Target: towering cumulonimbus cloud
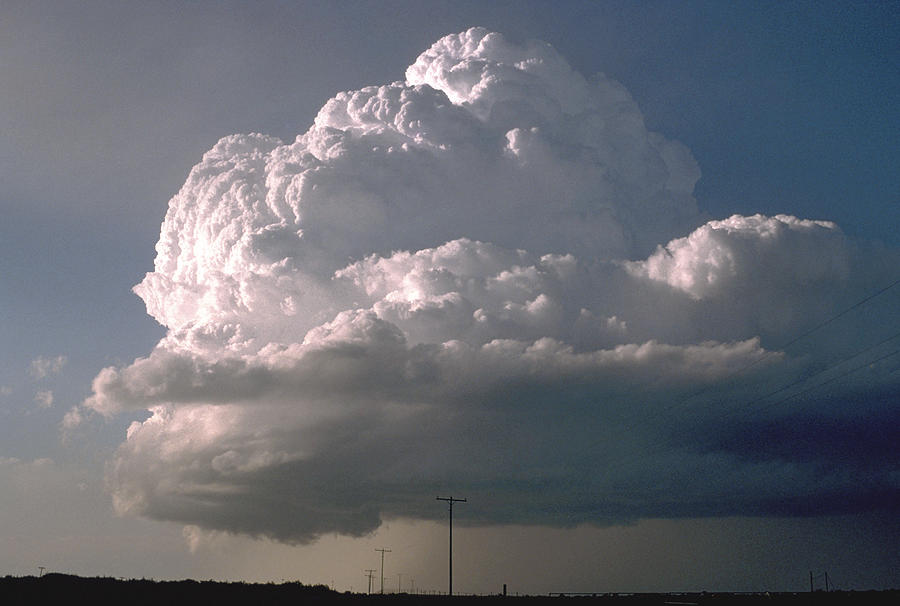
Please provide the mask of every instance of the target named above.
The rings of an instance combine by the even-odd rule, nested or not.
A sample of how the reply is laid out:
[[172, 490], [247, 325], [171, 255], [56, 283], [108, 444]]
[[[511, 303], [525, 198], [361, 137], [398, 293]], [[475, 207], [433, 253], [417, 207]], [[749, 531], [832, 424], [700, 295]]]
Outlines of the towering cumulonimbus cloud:
[[[819, 445], [847, 414], [841, 403], [851, 397], [873, 422], [896, 416], [880, 397], [898, 392], [896, 373], [874, 363], [862, 380], [846, 382], [802, 407], [755, 405], [760, 396], [827, 368], [840, 350], [778, 351], [783, 335], [806, 331], [885, 279], [897, 251], [863, 252], [832, 223], [788, 217], [739, 216], [703, 224], [692, 193], [700, 171], [687, 148], [645, 128], [638, 106], [621, 85], [601, 75], [587, 80], [545, 43], [514, 44], [495, 33], [475, 28], [442, 38], [416, 60], [403, 81], [339, 94], [325, 104], [308, 131], [289, 144], [263, 135], [227, 136], [205, 155], [168, 206], [153, 271], [134, 289], [168, 333], [150, 354], [126, 367], [103, 369], [83, 407], [106, 415], [147, 409], [150, 418], [132, 424], [110, 467], [109, 478], [118, 511], [299, 543], [328, 532], [363, 535], [390, 517], [434, 517], [433, 492], [448, 489], [464, 491], [478, 506], [478, 523], [609, 524], [646, 517], [803, 513], [869, 506], [878, 495], [897, 495], [900, 488], [890, 467], [871, 464], [873, 454], [897, 453], [885, 439], [842, 459]], [[815, 443], [798, 454], [784, 447], [798, 425], [821, 418]], [[741, 427], [770, 437], [756, 444]]]

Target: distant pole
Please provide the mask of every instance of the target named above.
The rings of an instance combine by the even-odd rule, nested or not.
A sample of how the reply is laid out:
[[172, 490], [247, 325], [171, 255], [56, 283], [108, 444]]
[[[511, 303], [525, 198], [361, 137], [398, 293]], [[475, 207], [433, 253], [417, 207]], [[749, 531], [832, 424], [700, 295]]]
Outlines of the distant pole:
[[405, 573], [397, 573], [398, 577], [398, 594], [403, 592], [402, 591], [402, 575]]
[[452, 518], [453, 504], [456, 502], [467, 502], [467, 498], [457, 499], [451, 496], [449, 497], [441, 497], [437, 496], [436, 500], [446, 501], [449, 505], [449, 586], [448, 595], [452, 597], [452, 582], [453, 578], [452, 555]]
[[47, 567], [42, 566], [38, 566], [39, 570], [39, 578], [42, 577], [43, 573], [46, 568]]
[[371, 594], [372, 592], [372, 587], [375, 570], [373, 569], [366, 569], [365, 572], [367, 573], [368, 583], [368, 593]]
[[391, 552], [391, 550], [383, 548], [379, 549], [376, 548], [375, 551], [381, 551], [381, 582], [380, 593], [383, 594], [384, 592], [384, 556], [385, 552]]
[[810, 587], [810, 592], [812, 593], [814, 592], [813, 577], [813, 573], [810, 569], [809, 573]]

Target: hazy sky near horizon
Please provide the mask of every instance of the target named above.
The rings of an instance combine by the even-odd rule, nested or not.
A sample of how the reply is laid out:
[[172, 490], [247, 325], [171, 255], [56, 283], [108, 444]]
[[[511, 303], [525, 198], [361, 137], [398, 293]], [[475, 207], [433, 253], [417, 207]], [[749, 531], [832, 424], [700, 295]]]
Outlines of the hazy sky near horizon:
[[847, 588], [900, 587], [898, 466], [900, 285], [837, 317], [839, 313], [900, 279], [898, 5], [894, 3], [532, 2], [274, 2], [114, 3], [9, 2], [0, 7], [0, 419], [0, 574], [32, 574], [40, 567], [81, 574], [168, 578], [298, 579], [363, 590], [378, 547], [389, 547], [386, 587], [446, 588], [446, 512], [437, 493], [470, 498], [455, 510], [456, 590], [571, 591], [804, 589], [810, 569]]

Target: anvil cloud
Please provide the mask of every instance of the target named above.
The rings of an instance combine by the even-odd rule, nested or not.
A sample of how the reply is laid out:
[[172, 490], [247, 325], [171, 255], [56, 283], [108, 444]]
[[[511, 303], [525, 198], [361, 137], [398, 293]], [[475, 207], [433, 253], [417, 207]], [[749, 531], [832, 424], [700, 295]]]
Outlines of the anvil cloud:
[[[340, 93], [324, 105], [310, 129], [290, 144], [260, 134], [227, 136], [205, 155], [168, 206], [154, 268], [134, 290], [169, 333], [145, 359], [100, 372], [83, 407], [105, 415], [147, 410], [150, 418], [132, 424], [108, 471], [118, 511], [292, 542], [306, 542], [326, 532], [365, 535], [387, 518], [434, 518], [433, 493], [450, 490], [467, 493], [479, 523], [614, 524], [641, 518], [832, 513], [898, 506], [896, 416], [897, 374], [879, 363], [801, 402], [759, 399], [830, 367], [847, 353], [835, 348], [778, 349], [792, 336], [809, 330], [892, 279], [898, 252], [855, 244], [831, 221], [753, 215], [707, 221], [692, 194], [701, 172], [686, 146], [646, 129], [638, 105], [621, 85], [601, 75], [586, 79], [545, 43], [513, 44], [498, 34], [477, 28], [438, 40], [408, 68], [405, 81]], [[825, 444], [848, 442], [836, 452]]]

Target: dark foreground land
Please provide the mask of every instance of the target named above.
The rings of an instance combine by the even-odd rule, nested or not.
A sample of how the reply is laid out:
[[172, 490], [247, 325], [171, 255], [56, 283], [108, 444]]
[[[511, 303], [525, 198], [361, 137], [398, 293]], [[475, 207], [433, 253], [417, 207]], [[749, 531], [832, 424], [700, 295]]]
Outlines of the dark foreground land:
[[321, 585], [311, 586], [299, 583], [265, 584], [183, 581], [123, 580], [109, 578], [86, 578], [53, 573], [40, 577], [0, 577], [0, 604], [11, 606], [41, 604], [65, 605], [86, 603], [92, 606], [110, 604], [127, 606], [192, 604], [235, 605], [291, 605], [408, 606], [422, 604], [426, 606], [442, 606], [449, 603], [458, 606], [473, 604], [484, 606], [502, 605], [511, 606], [649, 606], [678, 605], [717, 606], [765, 604], [775, 606], [841, 606], [900, 605], [900, 590], [880, 591], [839, 591], [808, 593], [745, 594], [717, 593], [557, 595], [547, 596], [445, 596], [398, 594], [374, 595], [339, 593]]

